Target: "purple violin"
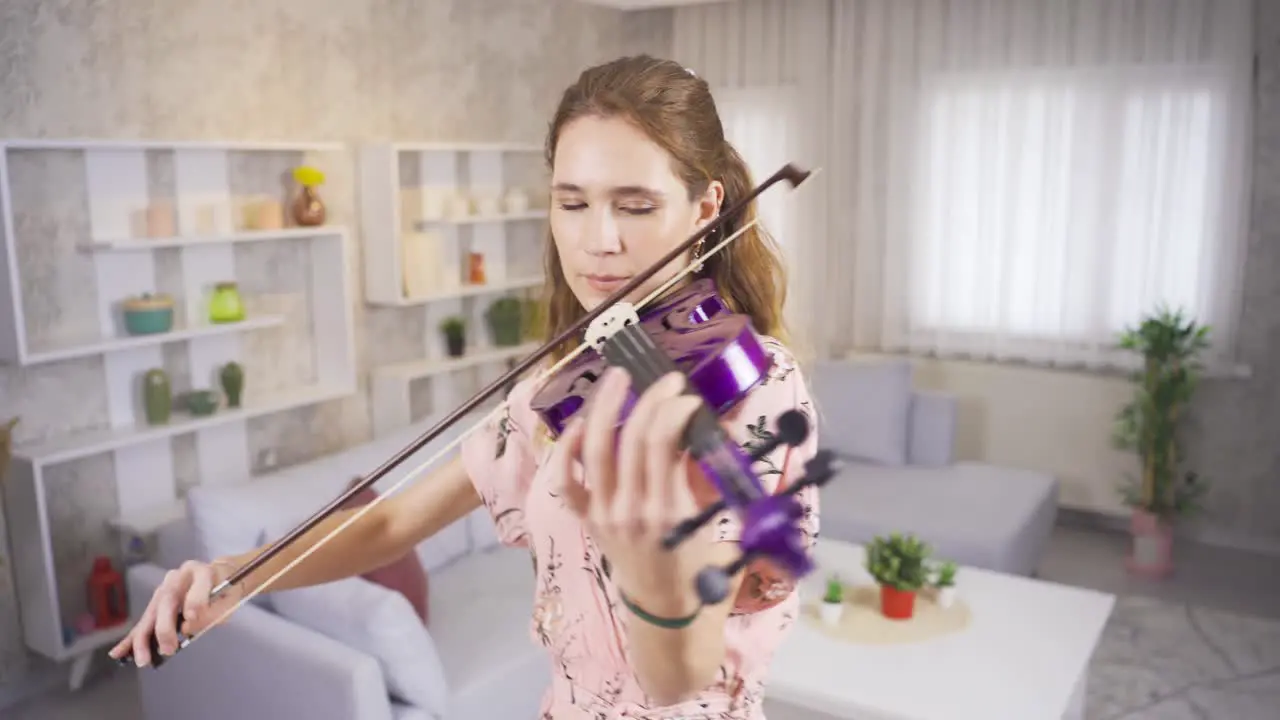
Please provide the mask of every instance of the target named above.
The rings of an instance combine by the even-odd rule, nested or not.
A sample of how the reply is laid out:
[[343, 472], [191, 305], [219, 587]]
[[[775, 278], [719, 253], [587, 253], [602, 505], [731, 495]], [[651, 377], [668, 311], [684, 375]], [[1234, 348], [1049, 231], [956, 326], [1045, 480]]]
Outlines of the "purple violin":
[[[505, 389], [554, 350], [584, 337], [591, 346], [545, 382], [532, 404], [554, 434], [562, 432], [568, 419], [585, 405], [606, 364], [622, 365], [631, 375], [633, 392], [639, 394], [669, 371], [677, 370], [689, 377], [691, 387], [705, 401], [686, 429], [685, 442], [722, 498], [678, 526], [663, 541], [671, 549], [726, 509], [738, 514], [742, 521], [741, 557], [726, 568], [707, 568], [697, 577], [697, 592], [704, 603], [715, 604], [725, 599], [730, 579], [755, 558], [765, 558], [798, 579], [813, 568], [802, 545], [798, 524], [803, 512], [794, 495], [805, 487], [822, 485], [834, 475], [832, 454], [821, 450], [805, 465], [805, 475], [778, 494], [768, 494], [751, 465], [781, 444], [798, 445], [810, 432], [805, 416], [795, 410], [780, 415], [773, 442], [748, 454], [721, 428], [717, 416], [730, 410], [767, 376], [771, 360], [746, 316], [733, 313], [717, 295], [712, 280], [697, 280], [669, 294], [640, 315], [625, 299], [643, 283], [742, 212], [755, 197], [781, 180], [796, 188], [811, 173], [786, 165], [707, 225], [629, 281], [581, 319], [529, 355], [364, 478], [242, 566], [210, 593], [215, 598], [238, 584], [365, 489], [369, 488], [490, 398]], [[151, 641], [153, 666], [158, 669], [164, 662], [154, 636]], [[267, 590], [265, 582], [239, 602]], [[343, 530], [339, 528], [317, 542], [321, 544]], [[178, 649], [186, 648], [196, 638], [185, 638]], [[133, 664], [130, 655], [119, 659], [120, 664]], [[184, 619], [178, 613], [177, 626], [182, 629]]]
[[752, 466], [781, 444], [800, 445], [810, 432], [806, 417], [795, 409], [780, 415], [770, 442], [746, 454], [724, 431], [716, 417], [732, 410], [770, 372], [771, 358], [746, 316], [733, 313], [718, 295], [711, 278], [697, 280], [663, 299], [659, 305], [636, 316], [622, 303], [588, 329], [587, 341], [594, 345], [565, 366], [537, 392], [530, 404], [554, 435], [562, 433], [571, 417], [584, 408], [607, 364], [625, 367], [633, 383], [619, 422], [624, 422], [641, 393], [669, 371], [680, 371], [703, 402], [687, 429], [684, 443], [722, 498], [675, 528], [664, 542], [669, 550], [726, 509], [736, 512], [742, 521], [741, 556], [726, 568], [706, 567], [696, 580], [699, 597], [706, 604], [720, 603], [728, 593], [729, 579], [756, 557], [767, 557], [795, 578], [807, 574], [812, 567], [797, 524], [804, 510], [794, 495], [807, 486], [824, 484], [833, 474], [829, 453], [819, 452], [806, 468], [806, 476], [776, 495], [767, 493]]

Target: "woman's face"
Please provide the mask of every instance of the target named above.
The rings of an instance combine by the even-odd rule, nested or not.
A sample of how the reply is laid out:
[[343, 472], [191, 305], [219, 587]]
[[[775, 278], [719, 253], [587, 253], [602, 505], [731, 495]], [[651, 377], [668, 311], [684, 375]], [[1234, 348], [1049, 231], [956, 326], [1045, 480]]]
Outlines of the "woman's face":
[[[561, 128], [552, 175], [550, 224], [564, 276], [576, 297], [587, 310], [593, 309], [636, 274], [650, 266], [716, 216], [723, 197], [723, 186], [715, 181], [701, 197], [690, 200], [686, 188], [674, 172], [670, 155], [624, 119], [587, 116], [575, 120]], [[688, 253], [661, 270], [626, 298], [637, 303], [688, 263]]]

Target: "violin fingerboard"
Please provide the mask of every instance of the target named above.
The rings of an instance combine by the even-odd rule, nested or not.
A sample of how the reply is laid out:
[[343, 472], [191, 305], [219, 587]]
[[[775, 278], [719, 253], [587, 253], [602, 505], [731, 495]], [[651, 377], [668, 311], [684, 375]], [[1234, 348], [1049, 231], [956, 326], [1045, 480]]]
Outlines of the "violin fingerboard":
[[[631, 376], [633, 388], [638, 396], [668, 373], [679, 371], [676, 366], [641, 327], [632, 325], [622, 328], [604, 343], [602, 351], [608, 361], [627, 370]], [[696, 411], [685, 432], [685, 442], [695, 457], [703, 457], [717, 451], [729, 439], [714, 414], [705, 404]]]

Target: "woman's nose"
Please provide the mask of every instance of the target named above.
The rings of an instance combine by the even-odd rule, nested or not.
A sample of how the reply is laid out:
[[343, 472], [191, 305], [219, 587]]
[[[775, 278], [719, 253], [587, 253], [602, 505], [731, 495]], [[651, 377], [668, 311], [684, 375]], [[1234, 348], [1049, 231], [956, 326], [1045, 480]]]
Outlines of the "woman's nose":
[[618, 226], [611, 212], [598, 212], [589, 224], [587, 248], [588, 252], [596, 255], [615, 254], [621, 252], [622, 245]]

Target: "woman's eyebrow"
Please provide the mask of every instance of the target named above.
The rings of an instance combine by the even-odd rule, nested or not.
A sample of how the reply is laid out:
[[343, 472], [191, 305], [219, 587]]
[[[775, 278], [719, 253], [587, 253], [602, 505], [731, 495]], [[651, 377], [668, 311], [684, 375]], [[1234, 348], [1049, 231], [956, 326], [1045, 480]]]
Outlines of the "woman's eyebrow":
[[[610, 188], [609, 193], [614, 196], [625, 197], [637, 196], [654, 197], [662, 197], [665, 193], [656, 189], [638, 185], [629, 185]], [[584, 192], [583, 188], [577, 184], [565, 182], [558, 182], [553, 185], [553, 190], [562, 192], [579, 193]]]

